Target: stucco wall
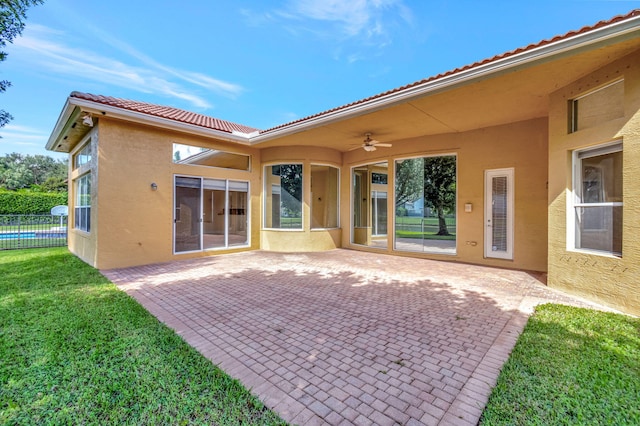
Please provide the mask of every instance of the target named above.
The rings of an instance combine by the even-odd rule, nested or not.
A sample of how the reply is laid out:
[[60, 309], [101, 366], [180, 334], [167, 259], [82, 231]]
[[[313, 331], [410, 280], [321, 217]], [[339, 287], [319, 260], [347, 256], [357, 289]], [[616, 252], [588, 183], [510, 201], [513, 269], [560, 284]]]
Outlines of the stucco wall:
[[[457, 253], [453, 255], [426, 254], [393, 250], [393, 216], [389, 214], [388, 223], [389, 232], [386, 252], [395, 254], [537, 271], [546, 271], [547, 247], [546, 231], [547, 225], [547, 118], [541, 118], [468, 132], [446, 134], [396, 141], [391, 148], [381, 148], [371, 153], [359, 149], [346, 153], [341, 183], [342, 192], [341, 213], [344, 222], [342, 241], [343, 246], [357, 249], [378, 250], [351, 243], [350, 223], [344, 221], [350, 217], [350, 203], [351, 167], [383, 161], [389, 161], [388, 202], [390, 206], [395, 206], [393, 190], [395, 183], [393, 173], [393, 159], [446, 154], [457, 154]], [[514, 252], [513, 260], [484, 258], [484, 170], [512, 167], [515, 171]], [[473, 207], [471, 214], [464, 211], [464, 203], [471, 203]]]
[[[143, 126], [110, 120], [102, 117], [98, 125], [100, 140], [98, 151], [99, 177], [97, 185], [95, 204], [99, 217], [92, 231], [99, 235], [99, 249], [94, 266], [104, 269], [159, 262], [240, 250], [216, 250], [173, 255], [173, 175], [181, 175], [249, 181], [251, 222], [250, 249], [260, 248], [259, 222], [258, 217], [260, 192], [259, 173], [260, 157], [258, 151], [246, 147], [192, 137]], [[251, 154], [253, 167], [251, 172], [172, 163], [173, 143], [186, 144], [220, 149], [225, 151]], [[151, 182], [157, 183], [157, 191], [151, 191]]]
[[[390, 166], [388, 186], [390, 212], [393, 212], [393, 159], [440, 154], [457, 154], [457, 205], [457, 253], [453, 255], [421, 254], [393, 250], [393, 214], [389, 215], [387, 252], [400, 255], [417, 256], [528, 270], [545, 271], [547, 258], [546, 226], [547, 180], [547, 120], [543, 118], [473, 131], [395, 141], [392, 148], [378, 150], [372, 153], [356, 150], [344, 153], [322, 147], [280, 147], [261, 150], [188, 136], [101, 117], [97, 129], [100, 141], [93, 157], [97, 164], [93, 190], [92, 229], [91, 234], [69, 237], [72, 250], [89, 263], [101, 269], [106, 269], [259, 248], [277, 251], [319, 251], [343, 246], [358, 249], [368, 249], [351, 243], [351, 165], [388, 161]], [[250, 182], [250, 247], [179, 254], [173, 254], [173, 175], [245, 180]], [[514, 260], [484, 258], [484, 170], [510, 167], [515, 168], [515, 195]], [[303, 163], [303, 228], [299, 230], [283, 230], [265, 229], [262, 223], [263, 166], [278, 163]], [[340, 226], [335, 229], [311, 229], [311, 163], [340, 167]], [[172, 163], [173, 143], [196, 145], [242, 153], [251, 154], [252, 168], [249, 172]], [[471, 213], [464, 212], [465, 202], [474, 205]], [[151, 182], [157, 183], [158, 191], [151, 191]]]
[[[586, 297], [636, 315], [640, 315], [640, 243], [637, 238], [640, 233], [640, 180], [638, 174], [640, 163], [640, 50], [630, 55], [590, 74], [568, 86], [550, 95], [549, 133], [550, 141], [549, 164], [550, 173], [549, 192], [549, 285], [565, 291]], [[572, 187], [571, 156], [574, 150], [608, 142], [622, 139], [623, 147], [623, 240], [621, 257], [589, 253], [567, 249], [567, 194]], [[620, 77], [624, 77], [624, 117], [607, 121], [595, 126], [572, 133], [568, 132], [567, 104], [571, 100]]]

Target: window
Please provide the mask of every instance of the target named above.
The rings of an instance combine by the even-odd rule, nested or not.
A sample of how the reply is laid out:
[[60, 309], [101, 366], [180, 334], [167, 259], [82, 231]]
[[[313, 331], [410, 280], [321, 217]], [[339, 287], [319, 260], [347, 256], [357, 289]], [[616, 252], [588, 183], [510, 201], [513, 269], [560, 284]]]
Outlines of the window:
[[87, 164], [91, 161], [92, 157], [91, 143], [89, 142], [77, 153], [75, 154], [73, 163], [74, 165], [74, 169], [78, 168], [85, 164]]
[[395, 250], [414, 251], [444, 254], [456, 254], [456, 155], [446, 155], [399, 160], [395, 161]]
[[388, 182], [388, 177], [387, 173], [378, 173], [372, 172], [371, 175], [372, 184], [387, 184]]
[[568, 228], [575, 231], [574, 245], [575, 249], [593, 250], [620, 256], [622, 252], [623, 188], [622, 167], [623, 155], [621, 142], [574, 152], [574, 210], [573, 215], [574, 225], [570, 224]]
[[86, 232], [90, 232], [90, 221], [91, 199], [91, 174], [86, 174], [75, 180], [75, 191], [76, 195], [75, 200], [74, 225], [75, 228]]
[[624, 116], [624, 80], [619, 80], [587, 93], [570, 101], [569, 104], [570, 109], [569, 132], [570, 133], [596, 126], [610, 120]]
[[315, 229], [338, 228], [338, 223], [339, 170], [335, 167], [319, 165], [311, 165], [311, 228]]
[[267, 228], [286, 229], [302, 229], [302, 175], [303, 169], [301, 164], [280, 164], [280, 165], [265, 166], [264, 226]]
[[239, 170], [250, 171], [250, 158], [248, 155], [233, 153], [202, 147], [173, 143], [173, 162], [179, 164], [183, 164]]

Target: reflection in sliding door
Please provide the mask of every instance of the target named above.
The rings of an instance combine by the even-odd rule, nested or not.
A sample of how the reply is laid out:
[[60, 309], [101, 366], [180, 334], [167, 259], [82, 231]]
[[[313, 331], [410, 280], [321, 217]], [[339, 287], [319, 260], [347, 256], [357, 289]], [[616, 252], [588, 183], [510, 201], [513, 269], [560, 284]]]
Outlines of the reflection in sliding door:
[[175, 201], [174, 224], [174, 252], [196, 251], [201, 249], [201, 178], [176, 177], [175, 182]]
[[247, 224], [248, 190], [248, 182], [228, 181], [229, 204], [228, 213], [228, 246], [236, 246], [248, 244]]
[[372, 236], [387, 236], [387, 193], [382, 191], [374, 191], [372, 193], [372, 223], [373, 227], [372, 232]]
[[226, 180], [203, 179], [203, 241], [205, 250], [213, 248], [225, 247], [225, 216], [226, 194]]

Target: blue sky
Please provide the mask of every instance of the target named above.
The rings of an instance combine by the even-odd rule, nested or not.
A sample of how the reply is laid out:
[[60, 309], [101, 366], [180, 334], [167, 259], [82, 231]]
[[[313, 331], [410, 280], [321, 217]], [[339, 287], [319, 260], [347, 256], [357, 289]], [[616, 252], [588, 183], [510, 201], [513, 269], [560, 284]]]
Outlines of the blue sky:
[[372, 0], [293, 0], [271, 1], [246, 0], [120, 1], [89, 2], [76, 0], [45, 0], [45, 4], [30, 9], [24, 34], [7, 47], [8, 59], [0, 64], [0, 78], [13, 82], [13, 87], [0, 96], [0, 106], [16, 118], [0, 131], [0, 155], [12, 152], [58, 156], [43, 149], [67, 97], [73, 90], [172, 106], [263, 129], [269, 128], [382, 92], [628, 12], [640, 6], [640, 1], [476, 1]]

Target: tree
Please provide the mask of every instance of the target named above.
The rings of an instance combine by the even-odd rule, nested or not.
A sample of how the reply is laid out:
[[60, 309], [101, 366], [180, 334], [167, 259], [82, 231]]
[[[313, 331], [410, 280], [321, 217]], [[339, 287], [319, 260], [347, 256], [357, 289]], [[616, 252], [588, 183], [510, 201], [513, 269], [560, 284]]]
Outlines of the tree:
[[55, 188], [59, 189], [63, 188], [62, 184], [67, 177], [67, 160], [56, 160], [48, 156], [42, 155], [27, 155], [16, 153], [12, 153], [4, 156], [0, 156], [0, 187], [5, 189], [12, 190], [37, 187], [48, 192]]
[[[14, 39], [22, 33], [25, 25], [24, 20], [26, 20], [26, 12], [29, 7], [44, 3], [43, 0], [0, 0], [0, 49], [3, 49], [7, 43], [12, 43]], [[6, 111], [0, 109], [0, 127], [6, 125], [13, 117]], [[11, 82], [4, 80], [0, 80], [0, 93], [5, 92], [7, 88], [11, 86]], [[6, 60], [7, 53], [0, 50], [0, 62]]]
[[396, 197], [395, 201], [396, 205], [396, 209], [403, 207], [407, 202], [412, 203], [419, 199], [422, 195], [424, 182], [423, 175], [423, 158], [415, 158], [402, 161], [396, 163], [396, 168], [395, 191]]
[[272, 166], [272, 174], [280, 177], [280, 185], [282, 190], [281, 195], [281, 205], [287, 210], [287, 214], [291, 217], [301, 217], [302, 185], [302, 165], [298, 164], [285, 164], [281, 165]]
[[440, 157], [424, 157], [424, 185], [425, 207], [430, 207], [436, 211], [438, 216], [439, 230], [437, 235], [450, 235], [445, 220], [445, 211], [449, 211], [455, 208], [456, 182], [456, 158], [453, 156], [444, 156]]

